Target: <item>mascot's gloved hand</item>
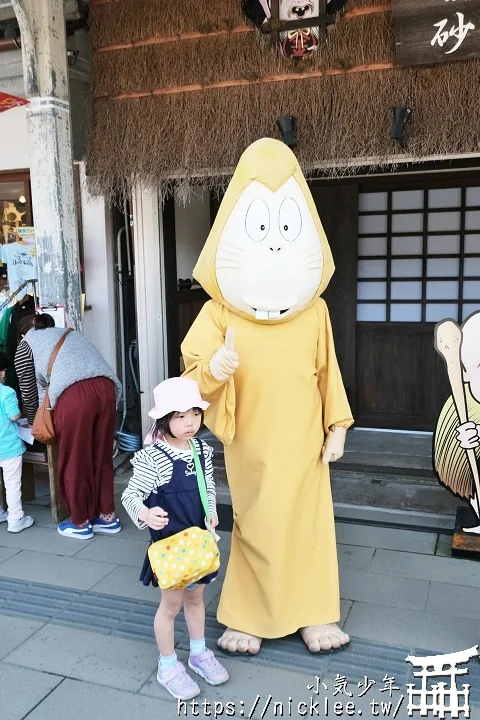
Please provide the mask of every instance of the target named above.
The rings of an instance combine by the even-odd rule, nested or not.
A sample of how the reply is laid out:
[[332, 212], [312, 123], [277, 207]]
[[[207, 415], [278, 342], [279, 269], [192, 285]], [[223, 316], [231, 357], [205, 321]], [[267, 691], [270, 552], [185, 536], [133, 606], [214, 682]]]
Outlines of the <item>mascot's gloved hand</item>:
[[211, 375], [219, 382], [227, 382], [239, 366], [238, 355], [234, 350], [234, 329], [228, 328], [226, 332], [224, 345], [218, 349], [211, 359], [209, 367]]
[[339, 459], [343, 456], [346, 437], [346, 429], [338, 426], [333, 426], [327, 434], [323, 448], [322, 459], [322, 463], [326, 465]]

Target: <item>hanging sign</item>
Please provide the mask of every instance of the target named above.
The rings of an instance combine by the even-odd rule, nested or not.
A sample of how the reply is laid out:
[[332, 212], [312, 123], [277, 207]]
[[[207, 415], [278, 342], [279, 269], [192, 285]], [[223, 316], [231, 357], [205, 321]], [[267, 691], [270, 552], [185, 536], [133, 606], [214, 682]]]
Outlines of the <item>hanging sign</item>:
[[320, 39], [324, 37], [326, 32], [326, 26], [334, 21], [334, 14], [345, 5], [346, 0], [243, 0], [244, 11], [250, 19], [258, 25], [262, 33], [270, 33], [273, 45], [279, 45], [281, 55], [297, 60], [310, 58], [316, 50]]
[[394, 28], [397, 63], [402, 66], [438, 63], [480, 57], [480, 0], [425, 0], [421, 3], [416, 0], [392, 0], [392, 13]]
[[4, 92], [0, 92], [0, 112], [17, 107], [27, 105], [29, 101], [23, 98], [17, 97]]
[[55, 327], [62, 328], [66, 328], [67, 326], [66, 309], [64, 305], [58, 305], [54, 306], [50, 305], [46, 305], [48, 306], [36, 307], [36, 312], [39, 314], [45, 313], [50, 315], [54, 319]]

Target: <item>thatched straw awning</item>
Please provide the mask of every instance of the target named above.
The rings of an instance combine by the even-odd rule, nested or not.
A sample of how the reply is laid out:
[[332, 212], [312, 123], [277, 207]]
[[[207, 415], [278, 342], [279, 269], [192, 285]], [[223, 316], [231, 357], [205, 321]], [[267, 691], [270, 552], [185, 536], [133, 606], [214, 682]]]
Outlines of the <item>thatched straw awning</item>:
[[262, 136], [279, 137], [275, 124], [276, 118], [289, 113], [297, 117], [298, 139], [297, 155], [306, 173], [321, 168], [336, 172], [361, 161], [383, 165], [398, 156], [399, 150], [390, 138], [392, 106], [411, 104], [415, 110], [408, 131], [408, 156], [417, 158], [479, 152], [480, 105], [476, 100], [480, 78], [480, 60], [446, 63], [438, 66], [403, 69], [396, 67], [389, 0], [351, 0], [342, 16], [328, 30], [328, 38], [310, 60], [298, 63], [282, 58], [243, 16], [239, 0], [167, 2], [163, 0], [92, 0], [93, 67], [92, 72], [93, 110], [88, 169], [94, 189], [106, 193], [120, 191], [133, 179], [160, 186], [176, 178], [201, 177], [206, 184], [217, 184], [219, 175], [232, 171], [245, 147]]

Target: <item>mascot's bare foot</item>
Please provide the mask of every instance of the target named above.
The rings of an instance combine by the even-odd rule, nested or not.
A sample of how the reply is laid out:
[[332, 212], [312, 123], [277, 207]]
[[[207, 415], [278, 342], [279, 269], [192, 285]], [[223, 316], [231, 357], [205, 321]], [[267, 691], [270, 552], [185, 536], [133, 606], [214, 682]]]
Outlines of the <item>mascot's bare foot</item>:
[[327, 651], [333, 649], [337, 649], [350, 642], [349, 636], [345, 633], [335, 624], [325, 624], [305, 627], [300, 629], [300, 633], [306, 645], [311, 652]]
[[222, 648], [222, 649], [232, 653], [236, 652], [253, 654], [257, 654], [260, 649], [262, 638], [246, 633], [227, 628], [221, 637], [217, 641], [217, 645]]

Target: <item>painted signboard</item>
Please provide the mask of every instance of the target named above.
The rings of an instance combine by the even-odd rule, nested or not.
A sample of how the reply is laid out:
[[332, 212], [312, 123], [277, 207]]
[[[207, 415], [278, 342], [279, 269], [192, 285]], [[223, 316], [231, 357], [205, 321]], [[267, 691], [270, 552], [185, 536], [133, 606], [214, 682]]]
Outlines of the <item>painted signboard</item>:
[[392, 0], [392, 13], [395, 38], [397, 63], [404, 66], [436, 63], [480, 57], [480, 0], [398, 0]]

